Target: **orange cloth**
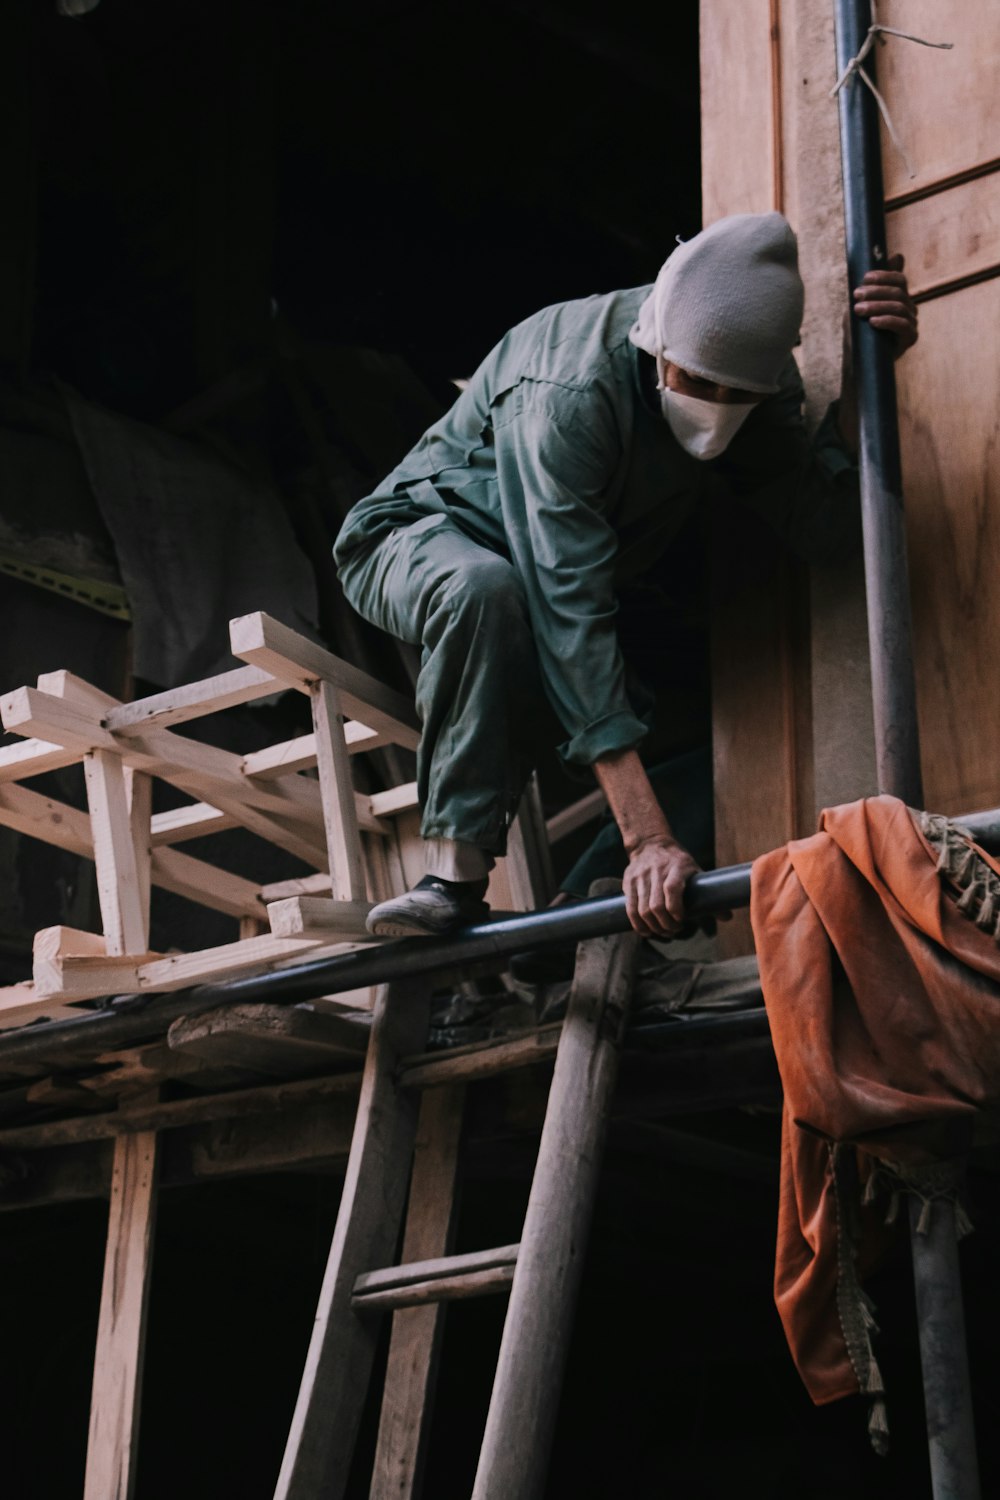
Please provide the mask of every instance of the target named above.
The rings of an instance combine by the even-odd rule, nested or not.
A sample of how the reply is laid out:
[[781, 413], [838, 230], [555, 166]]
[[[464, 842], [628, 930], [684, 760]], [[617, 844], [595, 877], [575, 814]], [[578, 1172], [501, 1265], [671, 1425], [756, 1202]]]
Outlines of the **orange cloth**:
[[[958, 1153], [979, 1108], [1000, 1098], [1000, 946], [956, 906], [955, 892], [937, 872], [937, 852], [920, 831], [915, 816], [896, 798], [879, 797], [824, 811], [818, 834], [764, 856], [753, 867], [751, 912], [767, 1009], [784, 1091], [781, 1182], [775, 1280], [776, 1301], [794, 1359], [817, 1405], [860, 1391], [879, 1392], [878, 1366], [863, 1367], [868, 1337], [858, 1340], [845, 1312], [844, 1283], [855, 1271], [844, 1263], [844, 1239], [838, 1235], [838, 1189], [831, 1143], [853, 1143], [871, 1158], [910, 1168]], [[858, 1247], [861, 1274], [880, 1231], [870, 1214]], [[977, 849], [979, 872], [1000, 872], [998, 863]]]

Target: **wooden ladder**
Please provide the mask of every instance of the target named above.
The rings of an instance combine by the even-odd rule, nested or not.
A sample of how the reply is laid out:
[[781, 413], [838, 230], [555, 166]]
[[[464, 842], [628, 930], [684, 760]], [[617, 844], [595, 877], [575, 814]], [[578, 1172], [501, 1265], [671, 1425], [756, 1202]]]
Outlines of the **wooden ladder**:
[[[389, 985], [378, 996], [343, 1195], [275, 1500], [339, 1500], [345, 1490], [378, 1342], [380, 1313], [392, 1312], [393, 1322], [370, 1500], [411, 1500], [419, 1494], [446, 1301], [508, 1291], [510, 1297], [472, 1500], [535, 1500], [542, 1495], [619, 1053], [632, 988], [638, 941], [630, 932], [580, 944], [568, 1007], [556, 1048], [529, 1037], [406, 1063], [427, 1042], [432, 982], [423, 977]], [[521, 1243], [467, 1255], [450, 1255], [465, 1083], [538, 1062], [555, 1049], [555, 1065]], [[400, 1264], [393, 1264], [407, 1207]]]

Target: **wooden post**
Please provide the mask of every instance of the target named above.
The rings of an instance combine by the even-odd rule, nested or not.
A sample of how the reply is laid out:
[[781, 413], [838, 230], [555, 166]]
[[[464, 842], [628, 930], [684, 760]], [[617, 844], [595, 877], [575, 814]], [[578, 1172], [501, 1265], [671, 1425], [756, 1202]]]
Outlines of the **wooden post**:
[[562, 1032], [516, 1268], [472, 1500], [540, 1500], [544, 1487], [573, 1315], [596, 1192], [608, 1114], [617, 1073], [619, 1044], [630, 999], [638, 946], [635, 933], [588, 941], [580, 945], [567, 1015]]
[[[416, 1500], [420, 1493], [446, 1307], [442, 1302], [399, 1310], [394, 1315], [370, 1500]], [[433, 1088], [424, 1093], [419, 1118], [402, 1259], [404, 1265], [450, 1255], [457, 1205], [456, 1184], [464, 1107], [464, 1086]]]
[[376, 1001], [371, 1036], [340, 1207], [297, 1402], [275, 1493], [275, 1500], [339, 1500], [344, 1493], [378, 1338], [378, 1320], [360, 1318], [350, 1302], [357, 1276], [391, 1263], [398, 1245], [417, 1124], [417, 1105], [414, 1095], [397, 1087], [396, 1074], [400, 1059], [424, 1046], [429, 1025], [431, 984], [421, 977], [381, 988]]
[[[155, 1218], [158, 1138], [155, 1131], [120, 1134], [115, 1145], [108, 1235], [95, 1360], [84, 1496], [84, 1500], [131, 1500], [134, 1491], [142, 1373]], [[147, 1102], [156, 1102], [156, 1090]]]
[[[148, 872], [149, 860], [148, 839], [144, 858], [139, 858], [132, 812], [134, 789], [126, 785], [125, 768], [121, 759], [111, 750], [95, 749], [84, 758], [86, 785], [91, 820], [99, 898], [108, 955], [148, 952]], [[137, 820], [141, 818], [143, 796], [141, 792], [135, 804]]]
[[367, 898], [364, 866], [355, 805], [350, 758], [345, 740], [339, 691], [330, 681], [322, 680], [312, 689], [311, 700], [316, 741], [317, 763], [323, 807], [333, 900], [363, 901]]

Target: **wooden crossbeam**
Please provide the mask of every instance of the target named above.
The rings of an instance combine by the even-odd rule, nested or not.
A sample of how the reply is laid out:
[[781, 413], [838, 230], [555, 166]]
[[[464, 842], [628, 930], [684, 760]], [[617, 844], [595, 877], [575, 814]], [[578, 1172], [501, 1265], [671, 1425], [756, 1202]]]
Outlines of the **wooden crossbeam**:
[[306, 896], [294, 896], [271, 903], [267, 909], [271, 932], [276, 936], [349, 937], [367, 938], [365, 923], [372, 904], [367, 901], [340, 900]]
[[[235, 976], [288, 961], [307, 953], [311, 956], [332, 956], [355, 946], [344, 942], [329, 944], [315, 937], [283, 938], [265, 935], [190, 953], [132, 956], [110, 956], [102, 950], [87, 952], [50, 951], [43, 947], [44, 962], [36, 962], [32, 979], [40, 999], [78, 1000], [97, 998], [108, 994], [146, 991], [164, 992]], [[50, 932], [61, 932], [65, 929], [45, 929], [36, 936], [36, 945]]]
[[356, 1311], [386, 1311], [497, 1293], [508, 1290], [513, 1279], [519, 1247], [515, 1244], [497, 1249], [443, 1257], [393, 1267], [359, 1276], [353, 1290], [352, 1302]]
[[[245, 916], [261, 917], [265, 915], [259, 886], [241, 876], [219, 869], [173, 849], [155, 849], [152, 854], [150, 872], [153, 884], [196, 903], [238, 918]], [[0, 786], [0, 825], [86, 858], [93, 859], [93, 843], [89, 817], [79, 810], [20, 785]]]
[[252, 666], [243, 666], [222, 674], [120, 705], [109, 710], [104, 721], [106, 728], [113, 733], [124, 734], [141, 733], [152, 727], [164, 728], [177, 723], [186, 722], [285, 690], [285, 684], [276, 681], [270, 674]]
[[64, 747], [30, 737], [19, 743], [0, 748], [0, 784], [17, 781], [42, 774], [47, 771], [60, 769], [78, 762], [80, 757], [76, 750], [68, 750]]
[[260, 785], [242, 775], [241, 757], [155, 727], [146, 734], [117, 738], [105, 729], [91, 708], [82, 708], [76, 700], [56, 697], [25, 686], [0, 699], [0, 718], [8, 731], [32, 735], [77, 751], [81, 757], [97, 749], [110, 750], [136, 769], [155, 775], [197, 798], [233, 815], [240, 824], [315, 866], [325, 866], [326, 854], [321, 834], [322, 810], [319, 786], [298, 777], [270, 785]]
[[[312, 732], [248, 754], [243, 758], [243, 773], [264, 780], [274, 780], [301, 770], [314, 768], [317, 763], [316, 737]], [[348, 753], [352, 755], [376, 749], [391, 742], [387, 735], [354, 720], [348, 720], [343, 727]]]
[[310, 691], [316, 682], [327, 681], [339, 690], [343, 711], [363, 723], [384, 733], [391, 742], [415, 750], [420, 740], [420, 728], [412, 703], [403, 695], [388, 688], [361, 670], [345, 662], [263, 613], [255, 613], [230, 621], [231, 650], [236, 657], [270, 672], [275, 677], [303, 691]]

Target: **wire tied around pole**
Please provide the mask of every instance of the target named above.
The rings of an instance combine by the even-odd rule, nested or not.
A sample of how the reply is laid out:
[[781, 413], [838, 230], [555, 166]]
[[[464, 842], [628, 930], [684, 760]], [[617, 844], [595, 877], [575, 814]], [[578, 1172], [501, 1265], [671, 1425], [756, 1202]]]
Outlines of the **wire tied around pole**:
[[876, 7], [877, 0], [871, 0], [871, 24], [859, 51], [847, 64], [830, 93], [832, 100], [856, 74], [872, 93], [891, 139], [902, 159], [910, 179], [916, 175], [891, 118], [886, 102], [863, 65], [865, 60], [877, 42], [884, 43], [886, 36], [893, 36], [935, 49], [951, 50], [954, 44], [950, 42], [934, 42], [879, 22]]

